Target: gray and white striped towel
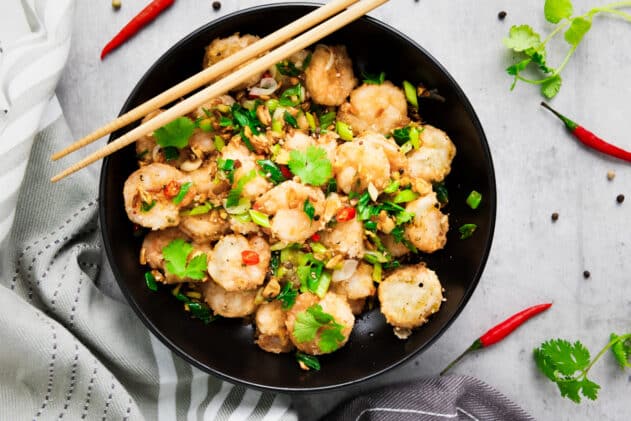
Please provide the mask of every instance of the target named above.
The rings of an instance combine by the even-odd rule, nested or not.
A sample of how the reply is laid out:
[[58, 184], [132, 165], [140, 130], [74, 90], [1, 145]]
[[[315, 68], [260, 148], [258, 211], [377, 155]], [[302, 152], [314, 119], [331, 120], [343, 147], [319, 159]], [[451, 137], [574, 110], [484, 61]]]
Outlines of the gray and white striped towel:
[[[288, 396], [260, 392], [223, 382], [192, 367], [173, 354], [147, 331], [121, 297], [102, 252], [97, 217], [96, 179], [94, 172], [86, 171], [53, 186], [47, 180], [61, 169], [61, 164], [49, 162], [50, 154], [73, 140], [53, 92], [68, 53], [74, 0], [10, 0], [23, 9], [25, 35], [7, 43], [2, 31], [10, 27], [6, 0], [0, 4], [0, 38], [3, 48], [0, 65], [0, 107], [5, 106], [9, 112], [0, 114], [0, 339], [0, 420], [33, 420], [207, 420], [297, 420], [297, 408], [301, 418], [312, 420], [319, 418], [344, 397], [339, 394], [299, 397], [292, 404]], [[449, 377], [371, 393], [354, 399], [323, 419], [402, 419], [403, 414], [418, 419], [530, 419], [499, 393], [473, 380]]]

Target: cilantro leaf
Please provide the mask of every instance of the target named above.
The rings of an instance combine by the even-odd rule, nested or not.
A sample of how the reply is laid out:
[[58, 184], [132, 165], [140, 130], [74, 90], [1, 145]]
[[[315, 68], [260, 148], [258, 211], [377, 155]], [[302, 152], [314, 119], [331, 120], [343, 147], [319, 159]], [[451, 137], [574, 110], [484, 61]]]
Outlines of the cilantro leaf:
[[[318, 330], [322, 327], [322, 323], [316, 320], [312, 313], [307, 310], [297, 314], [293, 330], [293, 334], [297, 342], [300, 343], [308, 342], [314, 340]], [[320, 306], [316, 304], [319, 308]]]
[[303, 353], [299, 351], [297, 351], [295, 356], [297, 361], [302, 363], [306, 366], [317, 371], [319, 371], [321, 367], [318, 358], [314, 356]]
[[610, 341], [616, 341], [612, 344], [611, 350], [616, 360], [622, 369], [626, 368], [631, 367], [631, 363], [629, 360], [631, 357], [631, 338], [624, 339], [624, 338], [612, 333], [610, 337]]
[[522, 71], [533, 61], [531, 58], [528, 58], [524, 60], [514, 64], [510, 66], [506, 69], [506, 72], [510, 75], [516, 76], [517, 75]]
[[276, 64], [276, 68], [281, 75], [288, 76], [298, 76], [301, 74], [301, 70], [297, 68], [293, 62], [289, 60], [286, 60]]
[[187, 263], [188, 257], [193, 250], [193, 246], [180, 238], [172, 241], [162, 249], [163, 256], [165, 260], [165, 265], [166, 271], [180, 278], [188, 278], [196, 280], [201, 280], [205, 278], [205, 273], [207, 269], [207, 258], [206, 254], [201, 254], [194, 257]]
[[369, 84], [380, 85], [384, 83], [386, 74], [384, 73], [386, 72], [381, 72], [378, 74], [371, 74], [366, 72], [362, 72], [362, 76], [364, 84]]
[[336, 350], [340, 347], [340, 343], [344, 341], [345, 337], [342, 333], [343, 325], [336, 323], [332, 323], [331, 327], [326, 328], [321, 331], [320, 336], [320, 341], [318, 342], [318, 346], [322, 352], [327, 353], [332, 352]]
[[562, 19], [569, 18], [573, 13], [573, 8], [571, 0], [546, 0], [544, 6], [544, 12], [546, 20], [552, 23], [559, 23]]
[[309, 218], [312, 222], [313, 221], [315, 214], [315, 208], [311, 202], [307, 199], [306, 199], [303, 206], [303, 209], [305, 213]]
[[282, 302], [281, 306], [283, 310], [288, 310], [292, 308], [295, 303], [296, 298], [298, 294], [298, 290], [294, 288], [291, 282], [287, 282], [283, 287], [280, 292], [276, 299]]
[[543, 95], [547, 98], [553, 98], [559, 91], [561, 87], [562, 83], [562, 79], [560, 75], [555, 75], [544, 82], [541, 86], [541, 91]]
[[181, 149], [187, 146], [190, 138], [195, 128], [195, 123], [188, 118], [184, 117], [179, 117], [155, 131], [153, 135], [158, 145], [162, 147], [174, 147]]
[[571, 45], [575, 48], [581, 42], [584, 36], [591, 28], [592, 23], [591, 19], [587, 19], [582, 17], [577, 17], [572, 20], [570, 27], [567, 30], [564, 35], [565, 40]]
[[332, 177], [332, 164], [328, 158], [325, 150], [319, 147], [309, 146], [304, 153], [294, 149], [290, 153], [290, 159], [288, 163], [289, 168], [293, 174], [298, 175], [303, 183], [315, 186], [320, 186], [326, 183]]
[[537, 49], [541, 43], [540, 35], [536, 32], [528, 25], [521, 25], [519, 26], [512, 26], [509, 32], [509, 38], [504, 38], [503, 43], [509, 48], [516, 52], [523, 52], [530, 49]]

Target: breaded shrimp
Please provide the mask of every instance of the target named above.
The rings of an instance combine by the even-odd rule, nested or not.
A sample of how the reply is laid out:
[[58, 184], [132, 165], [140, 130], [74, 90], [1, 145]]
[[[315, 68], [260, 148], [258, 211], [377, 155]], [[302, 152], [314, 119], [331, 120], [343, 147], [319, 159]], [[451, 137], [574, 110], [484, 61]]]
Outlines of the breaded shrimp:
[[348, 303], [344, 297], [329, 291], [321, 301], [317, 296], [310, 293], [305, 293], [298, 296], [294, 305], [287, 313], [286, 327], [287, 327], [291, 340], [298, 350], [311, 355], [321, 355], [326, 353], [320, 348], [319, 344], [321, 336], [321, 331], [318, 332], [313, 340], [305, 342], [299, 342], [296, 338], [294, 332], [294, 328], [297, 316], [315, 304], [319, 304], [322, 308], [323, 312], [333, 316], [335, 323], [342, 325], [341, 333], [344, 338], [339, 344], [339, 348], [345, 345], [349, 337], [355, 321], [354, 316]]
[[200, 215], [182, 216], [179, 228], [186, 234], [197, 242], [213, 242], [219, 240], [223, 234], [229, 233], [230, 229], [229, 222], [225, 219], [220, 217], [220, 210], [211, 210], [210, 212]]
[[[240, 36], [238, 32], [228, 37], [214, 39], [206, 48], [202, 67], [206, 68], [232, 55], [259, 40], [258, 36], [248, 34]], [[232, 90], [237, 91], [255, 85], [262, 78], [262, 72], [253, 76]], [[239, 69], [249, 64], [257, 58], [253, 58], [236, 68]], [[216, 79], [221, 79], [227, 75], [222, 74]]]
[[276, 300], [263, 304], [257, 309], [255, 318], [256, 330], [256, 342], [259, 347], [267, 352], [280, 353], [291, 351], [294, 347], [289, 338], [289, 334], [285, 325], [286, 317], [286, 312], [282, 310], [280, 301]]
[[158, 163], [154, 163], [145, 166], [132, 173], [125, 182], [123, 192], [126, 211], [130, 220], [138, 225], [155, 230], [178, 225], [180, 219], [179, 210], [190, 204], [196, 193], [196, 188], [193, 183], [181, 202], [176, 204], [173, 199], [185, 183], [192, 182], [191, 178], [185, 175], [177, 169], [169, 165]]
[[229, 318], [234, 318], [245, 317], [254, 313], [256, 309], [256, 302], [257, 290], [235, 291], [227, 291], [219, 285], [211, 280], [202, 284], [202, 292], [205, 300], [214, 313]]
[[401, 151], [395, 141], [391, 138], [389, 139], [378, 133], [368, 132], [355, 139], [356, 142], [361, 142], [381, 147], [385, 153], [390, 164], [390, 168], [392, 171], [396, 171], [407, 168], [407, 158]]
[[[227, 235], [217, 242], [213, 250], [212, 256], [208, 264], [208, 272], [214, 281], [228, 291], [237, 291], [252, 290], [263, 284], [268, 267], [271, 255], [268, 243], [261, 237], [256, 236], [249, 239], [241, 235]], [[245, 264], [242, 255], [243, 251], [253, 251], [258, 254], [259, 262], [256, 264]]]
[[362, 223], [356, 217], [346, 222], [339, 222], [332, 227], [328, 228], [321, 232], [321, 243], [337, 254], [342, 254], [350, 258], [362, 258], [364, 254], [364, 228]]
[[390, 166], [388, 158], [382, 147], [370, 143], [354, 142], [342, 143], [337, 149], [336, 156], [333, 167], [338, 186], [338, 188], [348, 194], [350, 191], [359, 192], [366, 190], [371, 182], [379, 192], [386, 187], [390, 179]]
[[305, 82], [307, 91], [315, 103], [330, 106], [336, 106], [343, 103], [357, 84], [357, 80], [354, 76], [352, 62], [347, 53], [345, 46], [333, 46], [317, 45], [314, 52], [310, 63], [305, 72]]
[[[271, 231], [274, 236], [285, 243], [303, 242], [323, 227], [323, 216], [325, 208], [326, 199], [321, 189], [304, 185], [290, 180], [283, 182], [266, 193], [255, 202], [254, 208], [259, 211], [271, 216]], [[308, 217], [304, 210], [304, 206], [306, 199], [312, 204], [315, 210], [313, 220]]]
[[376, 290], [372, 277], [373, 269], [371, 265], [361, 262], [351, 276], [347, 279], [332, 283], [333, 285], [334, 291], [347, 297], [349, 301], [367, 298], [374, 295]]
[[350, 101], [341, 105], [338, 111], [337, 119], [350, 125], [356, 135], [369, 131], [377, 132], [386, 135], [394, 129], [407, 125], [409, 121], [407, 114], [407, 102], [403, 91], [387, 80], [382, 85], [365, 84], [353, 91], [350, 96]]
[[422, 325], [427, 322], [429, 317], [438, 311], [441, 305], [443, 297], [441, 284], [435, 272], [427, 268], [424, 263], [397, 269], [379, 284], [378, 293], [381, 311], [389, 324], [399, 329], [411, 329]]
[[414, 178], [418, 177], [432, 183], [442, 181], [448, 175], [451, 170], [451, 163], [456, 153], [456, 148], [445, 132], [430, 125], [425, 125], [420, 135], [421, 147], [408, 155], [409, 171], [409, 175]]
[[272, 188], [273, 184], [264, 177], [259, 174], [258, 168], [256, 161], [262, 158], [249, 151], [245, 145], [239, 140], [233, 138], [228, 145], [225, 146], [222, 151], [222, 159], [232, 159], [238, 162], [238, 167], [234, 173], [234, 180], [233, 187], [235, 187], [241, 178], [253, 176], [253, 178], [245, 184], [241, 196], [251, 200], [255, 200], [260, 196]]
[[448, 216], [441, 212], [439, 203], [434, 192], [408, 203], [405, 210], [415, 215], [411, 223], [407, 225], [404, 232], [407, 239], [422, 252], [430, 253], [442, 249], [445, 245], [447, 240], [446, 235], [449, 228]]

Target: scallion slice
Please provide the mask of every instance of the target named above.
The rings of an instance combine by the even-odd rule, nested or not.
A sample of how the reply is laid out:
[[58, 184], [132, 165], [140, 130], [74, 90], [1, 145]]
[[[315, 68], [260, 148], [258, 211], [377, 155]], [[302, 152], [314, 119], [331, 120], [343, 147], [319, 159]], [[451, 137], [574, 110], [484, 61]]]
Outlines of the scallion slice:
[[413, 84], [407, 81], [403, 81], [403, 86], [406, 98], [411, 105], [415, 108], [418, 108], [418, 99], [417, 95], [416, 88]]
[[271, 227], [269, 219], [269, 216], [261, 212], [251, 209], [248, 212], [251, 218], [252, 222], [253, 222], [258, 225], [265, 228], [269, 228]]
[[470, 208], [474, 210], [478, 208], [480, 204], [482, 199], [482, 195], [474, 189], [469, 195], [466, 200], [466, 202]]

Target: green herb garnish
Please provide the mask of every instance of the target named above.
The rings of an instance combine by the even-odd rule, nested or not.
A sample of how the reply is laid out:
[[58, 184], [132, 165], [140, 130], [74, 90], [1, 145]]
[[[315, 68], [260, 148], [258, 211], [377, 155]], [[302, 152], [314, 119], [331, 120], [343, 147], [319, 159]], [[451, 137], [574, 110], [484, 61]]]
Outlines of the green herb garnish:
[[437, 199], [442, 205], [446, 205], [447, 204], [449, 200], [449, 196], [448, 191], [444, 183], [440, 182], [442, 183], [437, 183], [433, 185], [433, 189], [436, 194]]
[[236, 207], [239, 203], [243, 190], [246, 184], [254, 179], [257, 175], [255, 170], [251, 170], [249, 173], [241, 177], [238, 181], [235, 187], [230, 190], [227, 197], [226, 203], [226, 207], [229, 208]]
[[325, 130], [332, 125], [336, 118], [336, 112], [332, 111], [324, 114], [320, 115], [319, 120], [320, 128], [321, 130]]
[[477, 225], [475, 224], [470, 223], [462, 225], [459, 229], [460, 235], [460, 239], [467, 239], [471, 237], [476, 230], [477, 229]]
[[352, 141], [354, 137], [353, 135], [353, 131], [350, 125], [347, 124], [341, 121], [337, 121], [336, 124], [336, 131], [342, 140], [348, 141]]
[[303, 353], [299, 351], [297, 351], [295, 355], [297, 361], [302, 363], [306, 366], [317, 371], [319, 371], [321, 367], [318, 358], [314, 356]]
[[197, 206], [189, 210], [181, 212], [181, 215], [188, 216], [194, 216], [206, 214], [212, 210], [213, 206], [210, 202], [206, 202], [202, 204]]
[[205, 324], [207, 324], [217, 319], [218, 318], [206, 304], [191, 300], [187, 304], [192, 316], [200, 320]]
[[313, 221], [315, 214], [315, 208], [311, 202], [307, 199], [306, 199], [303, 206], [303, 210], [310, 220]]
[[298, 290], [295, 289], [290, 281], [285, 283], [282, 288], [280, 294], [275, 298], [281, 302], [281, 308], [284, 310], [288, 310], [292, 308], [295, 303], [296, 298], [298, 294]]
[[286, 180], [277, 164], [270, 160], [258, 160], [257, 163], [263, 170], [267, 178], [269, 178], [274, 184], [278, 184]]
[[308, 342], [314, 340], [317, 334], [320, 333], [320, 338], [317, 344], [321, 351], [325, 353], [329, 353], [338, 349], [345, 338], [342, 332], [344, 326], [336, 322], [333, 316], [324, 312], [322, 308], [318, 303], [297, 314], [293, 332], [294, 337], [298, 343]]
[[294, 128], [298, 128], [298, 124], [296, 118], [291, 115], [288, 111], [285, 111], [283, 117], [285, 121], [286, 122], [291, 126]]
[[248, 212], [250, 217], [252, 221], [253, 222], [258, 225], [265, 228], [269, 228], [271, 227], [268, 215], [258, 211], [251, 209]]
[[231, 184], [234, 182], [234, 170], [236, 169], [235, 162], [233, 159], [219, 159], [217, 163], [218, 165], [218, 169], [222, 171], [223, 171], [226, 176], [226, 177]]
[[177, 148], [172, 146], [168, 146], [163, 148], [164, 155], [166, 160], [169, 161], [175, 160], [179, 158], [179, 152]]
[[141, 202], [141, 206], [140, 208], [141, 212], [145, 213], [148, 212], [156, 205], [157, 202], [154, 198], [151, 203], [147, 203], [143, 201]]
[[363, 83], [367, 84], [380, 85], [385, 81], [385, 76], [386, 76], [385, 72], [381, 72], [378, 74], [373, 74], [365, 72], [362, 72], [362, 75]]
[[154, 275], [149, 271], [146, 271], [144, 277], [145, 275], [145, 280], [147, 288], [154, 292], [158, 290], [158, 286], [155, 279]]
[[407, 81], [403, 81], [403, 85], [404, 91], [407, 101], [411, 104], [413, 108], [418, 109], [418, 99], [416, 87], [411, 83]]
[[325, 150], [319, 147], [309, 146], [304, 153], [294, 149], [290, 153], [290, 158], [288, 165], [292, 173], [300, 177], [302, 183], [316, 186], [320, 186], [326, 183], [332, 177], [332, 165]]
[[474, 210], [478, 208], [480, 204], [482, 199], [482, 195], [474, 189], [468, 196], [466, 200], [467, 205], [472, 209], [474, 209]]
[[296, 67], [294, 63], [288, 60], [286, 60], [276, 64], [276, 68], [281, 75], [288, 76], [298, 76], [301, 74], [301, 70]]
[[398, 204], [399, 203], [405, 203], [410, 202], [418, 198], [419, 194], [409, 189], [405, 189], [407, 190], [402, 190], [397, 193], [393, 199], [393, 202]]
[[163, 256], [165, 260], [165, 265], [166, 271], [182, 279], [186, 278], [188, 279], [201, 280], [206, 277], [207, 265], [207, 257], [204, 252], [194, 257], [187, 262], [189, 256], [193, 250], [193, 246], [182, 239], [175, 239], [162, 249]]
[[174, 120], [153, 132], [153, 134], [157, 144], [164, 148], [169, 147], [174, 147], [181, 149], [187, 146], [190, 138], [195, 130], [195, 123], [188, 118], [184, 117], [179, 117]]
[[184, 199], [189, 190], [192, 185], [192, 182], [185, 182], [185, 183], [181, 185], [180, 190], [177, 195], [173, 198], [173, 203], [177, 205], [179, 205]]

